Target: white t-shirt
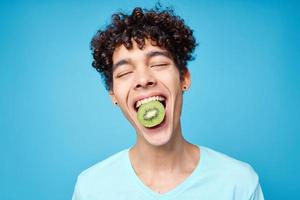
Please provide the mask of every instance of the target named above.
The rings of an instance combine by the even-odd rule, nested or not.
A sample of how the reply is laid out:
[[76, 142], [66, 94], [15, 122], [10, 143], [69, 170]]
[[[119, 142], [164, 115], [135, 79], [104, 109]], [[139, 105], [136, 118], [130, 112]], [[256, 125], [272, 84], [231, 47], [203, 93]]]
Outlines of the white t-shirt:
[[82, 172], [78, 177], [72, 200], [262, 200], [264, 199], [257, 175], [250, 165], [227, 156], [227, 155], [220, 153], [206, 147], [198, 146], [200, 149], [200, 161], [190, 176], [187, 178], [175, 188], [168, 192], [163, 194], [158, 193], [153, 191], [142, 182], [135, 173], [131, 165], [129, 158], [129, 149], [126, 149], [114, 155]]

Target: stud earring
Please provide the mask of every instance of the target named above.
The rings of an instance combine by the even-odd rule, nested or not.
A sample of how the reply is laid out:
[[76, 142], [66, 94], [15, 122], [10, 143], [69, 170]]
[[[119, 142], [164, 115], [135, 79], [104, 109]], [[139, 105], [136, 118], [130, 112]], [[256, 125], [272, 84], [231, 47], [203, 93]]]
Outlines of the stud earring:
[[118, 105], [118, 103], [116, 102], [113, 103], [116, 105]]
[[183, 86], [183, 91], [186, 91], [187, 90], [187, 86]]

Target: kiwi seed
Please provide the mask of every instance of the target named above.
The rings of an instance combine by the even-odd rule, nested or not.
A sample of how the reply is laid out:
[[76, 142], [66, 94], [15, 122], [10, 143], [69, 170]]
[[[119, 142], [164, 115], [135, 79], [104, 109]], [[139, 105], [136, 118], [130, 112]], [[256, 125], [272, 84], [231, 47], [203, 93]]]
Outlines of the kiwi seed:
[[138, 121], [145, 127], [149, 127], [148, 128], [156, 126], [160, 124], [163, 120], [165, 116], [165, 109], [162, 103], [156, 100], [154, 100], [141, 105], [138, 110], [137, 117]]

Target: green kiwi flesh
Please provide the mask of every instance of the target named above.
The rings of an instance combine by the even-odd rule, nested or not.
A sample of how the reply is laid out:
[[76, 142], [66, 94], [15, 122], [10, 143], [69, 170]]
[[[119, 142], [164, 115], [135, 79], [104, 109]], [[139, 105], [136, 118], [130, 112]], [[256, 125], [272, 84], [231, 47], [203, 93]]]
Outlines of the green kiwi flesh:
[[154, 100], [141, 105], [138, 109], [137, 116], [138, 121], [145, 127], [150, 128], [159, 125], [163, 120], [165, 116], [165, 109], [162, 103], [156, 100]]

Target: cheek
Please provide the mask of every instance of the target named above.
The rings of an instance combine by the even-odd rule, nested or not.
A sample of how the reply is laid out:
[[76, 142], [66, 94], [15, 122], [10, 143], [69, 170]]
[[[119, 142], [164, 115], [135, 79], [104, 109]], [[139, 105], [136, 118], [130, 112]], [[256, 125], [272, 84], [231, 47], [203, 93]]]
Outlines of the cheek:
[[122, 103], [123, 100], [125, 95], [123, 90], [120, 90], [119, 88], [114, 90], [115, 97], [119, 103]]
[[167, 80], [170, 86], [171, 84], [172, 86], [176, 91], [180, 89], [181, 91], [181, 84], [182, 86], [181, 82], [180, 77], [177, 73], [173, 73], [172, 75], [167, 76], [168, 78]]
[[176, 67], [174, 66], [173, 66], [171, 67], [165, 71], [161, 72], [159, 72], [158, 71], [157, 76], [161, 78], [160, 79], [165, 81], [166, 83], [171, 84], [175, 86], [176, 85], [180, 85], [180, 81], [181, 82], [179, 73]]
[[127, 82], [115, 81], [113, 86], [113, 90], [116, 98], [117, 98], [117, 100], [122, 102], [123, 101], [125, 100], [128, 94], [128, 92], [130, 88], [130, 84]]
[[123, 90], [120, 90], [118, 86], [115, 84], [113, 86], [113, 92], [115, 97], [119, 102], [120, 96], [122, 95], [121, 91]]

